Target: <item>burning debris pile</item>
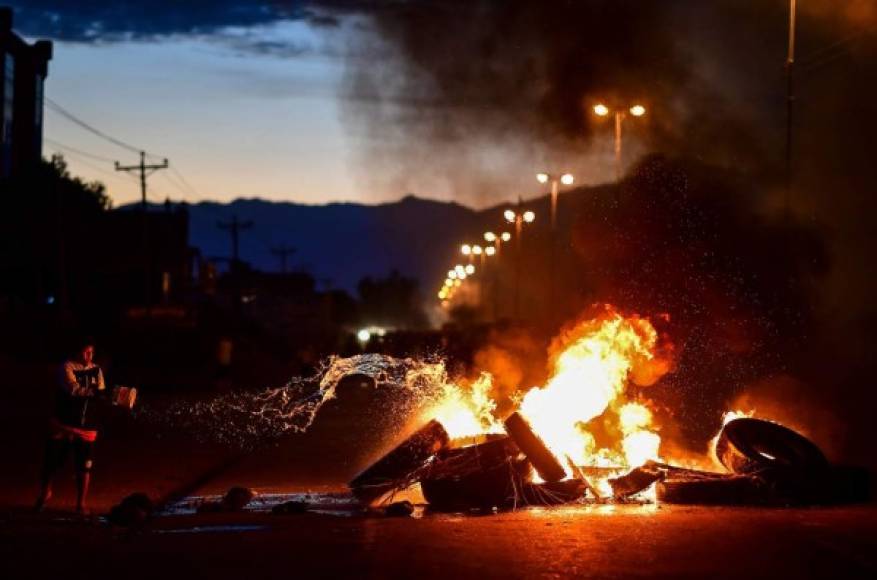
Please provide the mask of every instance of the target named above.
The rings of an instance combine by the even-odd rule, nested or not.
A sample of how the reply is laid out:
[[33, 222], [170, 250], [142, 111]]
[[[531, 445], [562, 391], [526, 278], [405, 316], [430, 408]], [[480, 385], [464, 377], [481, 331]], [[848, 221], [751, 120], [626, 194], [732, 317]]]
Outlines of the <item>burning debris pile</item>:
[[727, 423], [719, 434], [716, 457], [729, 471], [724, 473], [695, 470], [650, 460], [618, 477], [605, 479], [612, 491], [607, 495], [601, 493], [585, 473], [601, 471], [568, 463], [568, 470], [563, 466], [520, 414], [515, 412], [504, 422], [509, 435], [486, 435], [483, 442], [455, 447], [442, 425], [434, 419], [353, 479], [349, 484], [355, 496], [365, 504], [391, 500], [395, 493], [418, 483], [429, 506], [436, 511], [453, 511], [505, 509], [526, 505], [555, 505], [573, 502], [622, 502], [655, 500], [670, 504], [735, 505], [793, 505], [839, 503], [868, 500], [867, 475], [859, 469], [830, 466], [820, 450], [803, 436], [781, 425], [760, 419], [736, 418]]
[[466, 390], [448, 382], [444, 395], [423, 417], [425, 425], [353, 479], [349, 488], [365, 505], [392, 499], [396, 493], [419, 483], [424, 499], [436, 510], [511, 508], [530, 504], [551, 505], [576, 501], [651, 502], [713, 504], [801, 504], [863, 499], [867, 494], [867, 480], [858, 472], [831, 467], [818, 447], [800, 434], [770, 421], [730, 415], [715, 441], [715, 456], [727, 472], [704, 471], [672, 465], [661, 458], [659, 428], [642, 391], [672, 369], [671, 348], [646, 318], [622, 315], [608, 306], [599, 317], [576, 325], [554, 346], [553, 373], [543, 387], [534, 387], [517, 400], [517, 409], [501, 422], [492, 415], [497, 406], [489, 395], [490, 377], [484, 375]]

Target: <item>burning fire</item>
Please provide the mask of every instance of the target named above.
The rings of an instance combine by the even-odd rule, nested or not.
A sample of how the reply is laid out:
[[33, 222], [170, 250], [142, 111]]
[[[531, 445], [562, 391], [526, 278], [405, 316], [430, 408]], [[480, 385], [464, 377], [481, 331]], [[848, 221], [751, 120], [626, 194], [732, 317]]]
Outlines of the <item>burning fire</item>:
[[488, 373], [482, 373], [476, 381], [462, 387], [450, 382], [443, 385], [443, 392], [438, 404], [430, 410], [431, 416], [440, 422], [452, 439], [459, 439], [492, 433], [503, 433], [502, 425], [497, 421], [493, 414], [496, 404], [489, 394], [492, 387], [492, 376]]
[[[661, 439], [654, 430], [652, 413], [644, 404], [628, 401], [625, 390], [632, 383], [644, 386], [651, 385], [670, 369], [669, 361], [657, 355], [659, 336], [649, 320], [635, 316], [625, 317], [608, 306], [603, 316], [579, 324], [568, 333], [557, 349], [551, 377], [543, 388], [535, 387], [527, 392], [521, 401], [520, 412], [557, 457], [570, 460], [576, 464], [626, 467], [638, 465], [648, 459], [657, 459]], [[587, 424], [597, 417], [609, 418], [606, 413], [616, 415], [622, 436], [615, 447], [598, 449]]]
[[[644, 403], [630, 400], [627, 390], [630, 385], [647, 386], [653, 384], [671, 368], [669, 358], [660, 355], [659, 335], [649, 320], [635, 315], [626, 317], [607, 305], [604, 312], [596, 318], [579, 323], [564, 335], [553, 347], [551, 376], [544, 386], [530, 388], [519, 401], [519, 411], [571, 476], [569, 464], [620, 468], [637, 466], [649, 459], [659, 459], [660, 440], [652, 412]], [[496, 405], [489, 395], [492, 384], [491, 375], [484, 373], [469, 386], [447, 385], [441, 403], [431, 411], [432, 416], [439, 420], [453, 439], [504, 431], [493, 415]], [[617, 426], [612, 432], [612, 443], [600, 448], [588, 424], [597, 418]]]

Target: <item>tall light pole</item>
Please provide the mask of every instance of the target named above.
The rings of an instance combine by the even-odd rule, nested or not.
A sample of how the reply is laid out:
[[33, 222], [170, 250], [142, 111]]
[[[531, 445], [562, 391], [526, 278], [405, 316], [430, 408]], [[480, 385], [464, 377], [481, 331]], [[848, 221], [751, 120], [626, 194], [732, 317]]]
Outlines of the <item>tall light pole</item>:
[[645, 107], [639, 104], [635, 104], [626, 109], [620, 108], [611, 109], [603, 103], [599, 103], [593, 106], [593, 111], [597, 116], [604, 117], [614, 114], [615, 138], [614, 150], [615, 155], [616, 181], [620, 181], [622, 176], [622, 124], [628, 113], [635, 117], [642, 117], [646, 112]]
[[[508, 231], [503, 231], [498, 234], [491, 231], [487, 231], [483, 235], [484, 240], [494, 245], [485, 247], [486, 256], [495, 256], [499, 260], [503, 243], [510, 241], [511, 235]], [[499, 302], [499, 270], [498, 265], [492, 269], [491, 281], [492, 287], [493, 317], [494, 321], [498, 320], [500, 311]]]
[[560, 184], [566, 185], [570, 185], [574, 182], [574, 178], [572, 174], [566, 173], [559, 175], [544, 173], [538, 173], [536, 177], [538, 182], [542, 184], [551, 183], [550, 206], [550, 224], [553, 231], [556, 227], [558, 197]]
[[793, 109], [794, 99], [794, 79], [793, 74], [795, 55], [796, 27], [796, 0], [790, 0], [789, 13], [788, 46], [786, 65], [786, 100], [787, 104], [786, 119], [786, 146], [785, 157], [786, 183], [784, 205], [785, 217], [789, 219], [791, 210], [792, 166]]
[[554, 314], [556, 306], [555, 294], [557, 230], [557, 212], [559, 188], [559, 184], [570, 185], [575, 181], [573, 175], [569, 173], [565, 173], [561, 175], [551, 174], [542, 172], [537, 174], [537, 181], [542, 184], [550, 183], [551, 187], [550, 198], [550, 227], [551, 233], [549, 259], [549, 290], [548, 294], [549, 304], [549, 310]]
[[504, 211], [504, 219], [515, 226], [515, 279], [514, 302], [514, 313], [515, 319], [519, 319], [520, 293], [520, 277], [521, 255], [521, 249], [523, 226], [526, 223], [532, 223], [535, 219], [535, 213], [529, 210], [522, 211], [522, 200], [519, 198], [517, 210], [508, 209]]

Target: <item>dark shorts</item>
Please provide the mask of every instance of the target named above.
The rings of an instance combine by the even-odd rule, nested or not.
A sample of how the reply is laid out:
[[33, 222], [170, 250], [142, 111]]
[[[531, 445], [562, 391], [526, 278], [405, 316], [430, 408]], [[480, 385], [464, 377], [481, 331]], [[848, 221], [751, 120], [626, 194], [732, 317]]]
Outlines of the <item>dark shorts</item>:
[[80, 473], [90, 472], [93, 464], [94, 448], [94, 442], [85, 441], [77, 437], [50, 438], [47, 443], [44, 466], [46, 473], [50, 474], [62, 467], [68, 455], [72, 452], [75, 470]]

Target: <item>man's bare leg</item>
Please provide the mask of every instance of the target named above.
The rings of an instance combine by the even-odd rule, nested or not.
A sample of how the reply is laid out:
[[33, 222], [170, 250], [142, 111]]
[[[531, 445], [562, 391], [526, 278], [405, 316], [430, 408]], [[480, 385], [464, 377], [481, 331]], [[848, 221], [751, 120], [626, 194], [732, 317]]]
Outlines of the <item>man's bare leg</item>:
[[86, 502], [90, 481], [90, 473], [86, 471], [81, 473], [77, 474], [77, 497], [76, 512], [83, 515], [89, 514]]
[[34, 507], [35, 512], [41, 512], [45, 505], [52, 496], [52, 488], [50, 480], [43, 480], [41, 483], [38, 497]]

